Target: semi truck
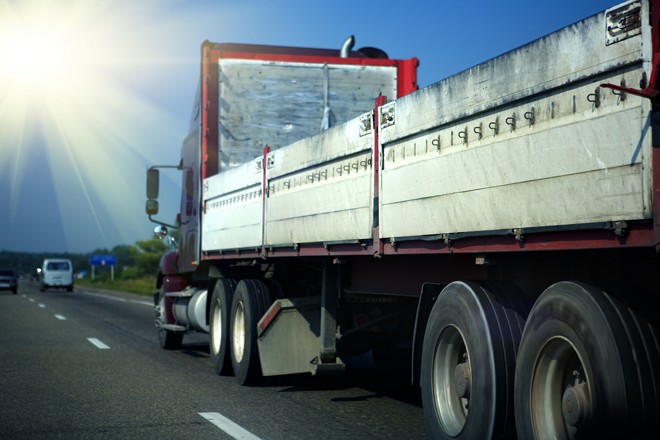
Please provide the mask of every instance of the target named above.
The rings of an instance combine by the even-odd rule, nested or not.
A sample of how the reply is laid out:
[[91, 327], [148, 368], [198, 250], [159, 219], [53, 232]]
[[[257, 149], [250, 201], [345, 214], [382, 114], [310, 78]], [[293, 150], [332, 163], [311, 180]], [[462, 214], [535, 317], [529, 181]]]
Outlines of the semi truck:
[[186, 332], [208, 332], [212, 366], [218, 374], [233, 375], [241, 385], [257, 385], [266, 377], [293, 374], [340, 374], [364, 362], [409, 375], [412, 386], [419, 386], [429, 433], [434, 438], [471, 439], [484, 438], [659, 438], [660, 420], [660, 0], [634, 0], [620, 4], [419, 90], [416, 81], [417, 59], [392, 60], [381, 50], [369, 48], [354, 51], [352, 38], [339, 50], [330, 50], [204, 43], [201, 50], [200, 80], [190, 123], [177, 168], [183, 174], [180, 213], [172, 226], [158, 218], [159, 165], [147, 169], [147, 212], [163, 238], [171, 227], [178, 228], [178, 247], [162, 256], [154, 301], [159, 343], [166, 349], [179, 348]]

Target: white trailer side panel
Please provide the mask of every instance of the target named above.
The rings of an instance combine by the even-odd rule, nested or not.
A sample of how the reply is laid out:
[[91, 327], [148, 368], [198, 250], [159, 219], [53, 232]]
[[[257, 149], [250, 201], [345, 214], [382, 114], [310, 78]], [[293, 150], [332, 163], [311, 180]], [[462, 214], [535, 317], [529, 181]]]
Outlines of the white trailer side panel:
[[[595, 81], [600, 74], [615, 69], [650, 61], [650, 56], [644, 51], [651, 51], [650, 28], [646, 25], [640, 30], [649, 32], [635, 33], [627, 39], [607, 45], [606, 13], [600, 13], [528, 44], [445, 79], [398, 100], [396, 126], [381, 133], [381, 142], [386, 143], [449, 123], [541, 94], [582, 81]], [[639, 88], [641, 78], [637, 75], [626, 82], [628, 87]], [[648, 12], [641, 15], [648, 17]], [[600, 83], [595, 82], [593, 88]]]
[[330, 242], [353, 241], [370, 237], [373, 218], [373, 187], [371, 159], [371, 150], [374, 140], [372, 132], [365, 132], [360, 136], [361, 119], [355, 119], [314, 137], [306, 139], [274, 152], [269, 157], [270, 167], [268, 171], [270, 191], [267, 200], [265, 219], [265, 245], [270, 246], [288, 245], [310, 242]]
[[641, 97], [616, 95], [598, 85], [605, 83], [637, 87], [644, 78], [644, 59], [641, 33], [611, 45], [606, 45], [605, 14], [600, 14], [399, 100], [382, 111], [394, 115], [394, 123], [380, 131], [384, 158], [380, 196], [380, 233], [383, 238], [489, 231], [518, 228], [584, 224], [607, 221], [644, 219], [651, 217], [649, 103]]
[[204, 181], [204, 211], [202, 219], [202, 251], [207, 252], [260, 247], [262, 243], [262, 187], [261, 158], [252, 161], [214, 176]]
[[264, 212], [262, 196], [262, 157], [209, 178], [204, 183], [203, 251], [211, 252], [258, 248], [262, 245], [278, 247], [311, 242], [343, 242], [370, 238], [373, 219], [373, 184], [372, 149], [374, 142], [373, 130], [364, 130], [364, 119], [358, 118], [270, 153], [267, 157], [268, 195]]

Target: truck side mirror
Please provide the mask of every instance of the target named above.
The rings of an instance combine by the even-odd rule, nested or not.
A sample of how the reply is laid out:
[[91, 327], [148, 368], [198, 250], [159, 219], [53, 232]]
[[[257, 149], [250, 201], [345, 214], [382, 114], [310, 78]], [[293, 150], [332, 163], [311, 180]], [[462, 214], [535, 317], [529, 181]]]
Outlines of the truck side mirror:
[[157, 200], [153, 199], [148, 199], [146, 202], [145, 210], [148, 215], [154, 215], [158, 214], [159, 210], [159, 205]]
[[[159, 192], [159, 170], [157, 169], [151, 168], [147, 170], [147, 184], [146, 186], [147, 198], [154, 201], [158, 198]], [[156, 203], [156, 213], [158, 208]]]

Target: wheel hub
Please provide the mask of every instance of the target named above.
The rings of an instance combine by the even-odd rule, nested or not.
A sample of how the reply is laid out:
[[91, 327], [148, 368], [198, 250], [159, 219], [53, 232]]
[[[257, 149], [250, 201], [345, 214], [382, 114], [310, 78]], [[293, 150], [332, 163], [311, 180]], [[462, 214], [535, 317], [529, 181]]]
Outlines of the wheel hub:
[[245, 328], [245, 313], [243, 303], [239, 302], [236, 308], [234, 321], [232, 331], [233, 329], [233, 345], [232, 347], [236, 362], [242, 362], [245, 348], [246, 329]]
[[471, 389], [471, 370], [470, 366], [468, 362], [457, 364], [454, 370], [454, 379], [456, 388], [456, 392], [459, 398], [469, 398]]
[[219, 301], [214, 305], [212, 312], [212, 318], [213, 330], [211, 333], [211, 346], [214, 355], [217, 355], [220, 351], [222, 340], [222, 318], [221, 305]]
[[589, 412], [590, 403], [587, 391], [587, 386], [585, 382], [579, 382], [579, 374], [576, 370], [574, 373], [576, 383], [565, 390], [562, 397], [562, 413], [565, 421], [569, 426], [578, 427], [584, 424], [586, 417]]
[[447, 325], [439, 335], [439, 341], [435, 349], [433, 368], [432, 383], [435, 407], [437, 411], [437, 415], [444, 430], [450, 436], [458, 436], [465, 427], [469, 410], [469, 398], [471, 383], [471, 371], [468, 352], [464, 339], [458, 328], [452, 325]]

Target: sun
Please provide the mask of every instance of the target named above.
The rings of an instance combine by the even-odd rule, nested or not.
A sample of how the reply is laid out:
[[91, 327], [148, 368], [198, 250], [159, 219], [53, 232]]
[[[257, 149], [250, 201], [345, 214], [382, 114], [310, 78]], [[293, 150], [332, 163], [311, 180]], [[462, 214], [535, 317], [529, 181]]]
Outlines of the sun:
[[0, 30], [0, 71], [5, 83], [13, 86], [30, 87], [51, 85], [61, 81], [74, 79], [77, 68], [82, 66], [76, 64], [76, 56], [79, 48], [77, 42], [63, 29], [48, 23], [34, 23], [25, 28], [17, 26]]
[[59, 5], [46, 1], [29, 1], [14, 2], [7, 0], [0, 0], [0, 103], [11, 99], [14, 103], [27, 104], [31, 101], [44, 99], [74, 102], [81, 96], [82, 87], [88, 83], [91, 77], [93, 66], [93, 59], [88, 55], [95, 53], [89, 50], [96, 32], [85, 20], [91, 11], [84, 2], [76, 0]]
[[47, 88], [61, 92], [72, 84], [84, 80], [89, 71], [89, 42], [86, 33], [91, 29], [85, 29], [84, 21], [79, 20], [84, 17], [85, 11], [79, 8], [75, 13], [62, 8], [48, 7], [46, 2], [25, 2], [17, 3], [13, 6], [5, 0], [0, 0], [0, 85], [6, 90], [25, 92], [42, 91]]

